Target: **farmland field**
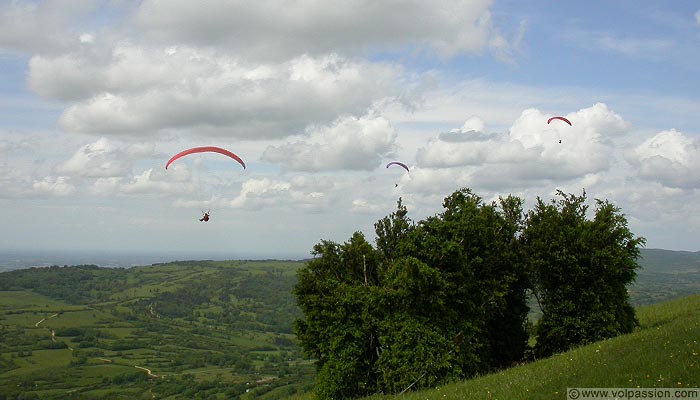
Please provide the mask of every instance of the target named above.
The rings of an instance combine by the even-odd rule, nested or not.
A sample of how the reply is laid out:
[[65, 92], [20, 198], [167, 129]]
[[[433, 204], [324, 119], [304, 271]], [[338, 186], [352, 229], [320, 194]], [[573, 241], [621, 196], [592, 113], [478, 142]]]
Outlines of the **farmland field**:
[[309, 390], [313, 382], [313, 363], [303, 357], [292, 333], [293, 320], [301, 316], [291, 294], [300, 262], [272, 261], [202, 262], [172, 263], [126, 269], [105, 269], [92, 266], [55, 267], [20, 270], [4, 273], [0, 288], [0, 393], [10, 396], [21, 393], [28, 398], [62, 398], [68, 394], [73, 398], [192, 398], [194, 394], [208, 398], [221, 398], [268, 393], [268, 397], [284, 396]]

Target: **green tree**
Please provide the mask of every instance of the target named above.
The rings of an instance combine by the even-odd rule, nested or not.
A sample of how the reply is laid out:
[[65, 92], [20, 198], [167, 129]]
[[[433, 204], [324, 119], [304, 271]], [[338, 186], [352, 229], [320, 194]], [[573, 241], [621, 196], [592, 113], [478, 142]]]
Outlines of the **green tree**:
[[305, 352], [317, 359], [317, 381], [315, 392], [322, 398], [349, 398], [373, 393], [377, 390], [374, 364], [378, 356], [378, 319], [376, 314], [382, 310], [377, 306], [378, 254], [359, 231], [347, 242], [342, 245], [329, 241], [323, 241], [315, 246], [312, 253], [315, 257], [303, 268], [298, 271], [298, 284], [293, 291], [306, 318], [295, 322], [295, 331]]
[[454, 335], [460, 333], [466, 338], [461, 348], [460, 368], [464, 377], [500, 367], [522, 359], [528, 339], [525, 325], [528, 308], [526, 301], [527, 275], [519, 256], [520, 251], [516, 237], [522, 221], [522, 200], [511, 196], [489, 204], [484, 204], [481, 198], [465, 187], [446, 197], [443, 203], [444, 211], [439, 215], [420, 222], [417, 229], [410, 236], [418, 258], [439, 270], [448, 283], [445, 299], [449, 312], [445, 319], [453, 326], [446, 331]]
[[620, 209], [606, 201], [596, 201], [595, 217], [588, 221], [585, 193], [581, 196], [559, 192], [559, 199], [547, 204], [538, 198], [534, 209], [525, 214], [521, 198], [509, 196], [487, 204], [468, 188], [456, 191], [444, 199], [442, 212], [415, 223], [408, 218], [407, 209], [399, 198], [396, 211], [375, 223], [376, 250], [369, 244], [361, 233], [355, 233], [344, 245], [322, 240], [313, 250], [314, 259], [298, 272], [298, 282], [294, 291], [305, 318], [296, 321], [295, 331], [305, 351], [317, 360], [316, 394], [323, 398], [350, 398], [381, 392], [387, 393], [434, 385], [504, 367], [522, 359], [527, 348], [527, 291], [534, 293], [544, 314], [536, 328], [537, 341], [536, 354], [546, 356], [573, 346], [631, 331], [636, 323], [625, 286], [635, 278], [636, 259], [645, 240], [632, 234]]
[[408, 252], [402, 247], [406, 246], [406, 238], [409, 232], [414, 228], [414, 224], [407, 216], [408, 212], [406, 207], [403, 205], [401, 197], [398, 199], [396, 211], [378, 221], [375, 225], [376, 239], [377, 249], [386, 262], [392, 262], [399, 254]]
[[575, 346], [629, 332], [633, 329], [635, 322], [634, 312], [629, 302], [626, 286], [634, 280], [639, 247], [644, 244], [644, 239], [634, 236], [628, 228], [626, 219], [617, 207], [606, 201], [598, 200], [594, 220], [587, 220], [586, 192], [579, 196], [558, 191], [559, 199], [546, 203], [538, 198], [535, 208], [528, 213], [522, 239], [524, 250], [530, 270], [531, 287], [544, 314], [536, 326], [537, 341], [535, 351], [538, 356], [548, 356]]
[[445, 199], [443, 213], [414, 224], [408, 219], [406, 207], [398, 200], [397, 211], [375, 223], [377, 250], [358, 233], [343, 245], [328, 241], [317, 244], [312, 253], [316, 257], [298, 272], [298, 283], [294, 291], [305, 318], [296, 322], [295, 330], [305, 351], [317, 359], [316, 394], [323, 398], [346, 398], [370, 394], [378, 391], [391, 392], [431, 385], [493, 369], [522, 358], [526, 345], [525, 317], [528, 309], [525, 301], [526, 277], [518, 256], [519, 247], [515, 237], [522, 220], [521, 200], [509, 196], [498, 203], [486, 204], [468, 189], [461, 189]]
[[416, 387], [431, 386], [445, 382], [446, 378], [460, 375], [457, 359], [456, 344], [445, 335], [444, 326], [440, 321], [447, 312], [444, 301], [445, 290], [447, 283], [442, 277], [439, 271], [413, 257], [405, 257], [392, 264], [385, 276], [383, 313], [380, 325], [380, 355], [376, 365], [381, 387], [384, 391], [397, 392], [407, 388], [416, 383]]

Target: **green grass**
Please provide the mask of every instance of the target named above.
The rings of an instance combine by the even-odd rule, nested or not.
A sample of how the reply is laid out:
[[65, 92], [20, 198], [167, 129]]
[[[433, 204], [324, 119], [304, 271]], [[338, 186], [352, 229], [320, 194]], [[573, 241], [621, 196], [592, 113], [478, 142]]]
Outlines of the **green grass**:
[[136, 328], [129, 327], [115, 328], [113, 327], [108, 329], [108, 333], [119, 339], [122, 339], [134, 337], [134, 333], [136, 330]]
[[22, 376], [32, 374], [40, 378], [50, 376], [52, 371], [58, 368], [65, 368], [71, 360], [72, 355], [70, 350], [65, 349], [59, 350], [33, 350], [31, 356], [21, 357], [14, 358], [14, 361], [19, 368], [3, 373], [3, 377]]
[[77, 306], [71, 306], [63, 302], [29, 291], [0, 291], [0, 310], [10, 309], [16, 311], [20, 310], [27, 311], [31, 311], [48, 312], [54, 309], [78, 309], [83, 307]]
[[[617, 388], [696, 387], [700, 384], [700, 295], [694, 295], [670, 302], [639, 308], [638, 313], [640, 326], [634, 333], [580, 347], [552, 357], [469, 380], [450, 384], [436, 388], [400, 395], [401, 400], [476, 399], [565, 399], [567, 387], [613, 387]], [[397, 396], [373, 396], [372, 399], [391, 399]]]
[[74, 327], [85, 327], [97, 325], [115, 319], [106, 314], [97, 310], [84, 309], [86, 310], [62, 312], [55, 317], [47, 319], [39, 326], [49, 329], [56, 329]]
[[124, 365], [120, 365], [112, 363], [103, 363], [99, 365], [90, 365], [81, 367], [81, 379], [100, 381], [105, 377], [113, 377], [121, 374], [135, 371], [134, 366]]

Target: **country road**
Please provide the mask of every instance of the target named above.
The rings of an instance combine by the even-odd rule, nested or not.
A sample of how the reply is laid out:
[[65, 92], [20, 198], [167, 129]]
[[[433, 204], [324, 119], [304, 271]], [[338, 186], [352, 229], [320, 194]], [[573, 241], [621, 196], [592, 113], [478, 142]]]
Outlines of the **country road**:
[[143, 370], [147, 372], [148, 377], [156, 378], [160, 377], [158, 375], [152, 374], [151, 370], [147, 368], [139, 366], [134, 365], [134, 367]]
[[37, 327], [47, 319], [49, 319], [55, 317], [59, 315], [60, 314], [56, 313], [47, 318], [43, 318], [35, 324], [35, 327]]

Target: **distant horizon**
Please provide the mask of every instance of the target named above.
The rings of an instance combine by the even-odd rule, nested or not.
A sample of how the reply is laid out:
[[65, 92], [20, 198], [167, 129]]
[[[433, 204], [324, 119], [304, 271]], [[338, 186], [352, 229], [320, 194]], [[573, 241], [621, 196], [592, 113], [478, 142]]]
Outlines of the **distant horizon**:
[[185, 251], [166, 252], [162, 251], [122, 251], [70, 250], [0, 250], [0, 272], [18, 269], [37, 267], [85, 265], [94, 265], [107, 268], [125, 268], [171, 262], [210, 260], [215, 261], [238, 260], [261, 260], [300, 261], [310, 258], [310, 254], [304, 257], [280, 254], [276, 255], [266, 255], [250, 253], [240, 253], [216, 251], [205, 252]]
[[[0, 272], [36, 267], [87, 265], [94, 265], [107, 268], [128, 268], [138, 266], [147, 266], [152, 264], [185, 261], [202, 261], [206, 260], [217, 261], [260, 261], [264, 260], [287, 261], [301, 261], [312, 258], [311, 254], [304, 256], [295, 255], [253, 254], [237, 254], [230, 252], [212, 251], [208, 252], [176, 251], [172, 252], [156, 251], [121, 251], [107, 250], [103, 251], [83, 250], [0, 250]], [[684, 250], [644, 247], [641, 252], [657, 250], [682, 253], [700, 253], [700, 251]]]
[[68, 254], [103, 255], [122, 255], [145, 256], [161, 256], [165, 255], [186, 256], [207, 257], [207, 255], [218, 257], [231, 255], [237, 257], [234, 259], [246, 259], [250, 258], [259, 259], [285, 259], [306, 258], [310, 257], [310, 252], [305, 256], [283, 253], [276, 253], [272, 252], [268, 253], [237, 251], [213, 250], [168, 250], [158, 249], [154, 250], [134, 249], [117, 250], [112, 249], [30, 249], [14, 248], [16, 249], [0, 249], [0, 254], [24, 253], [49, 254], [63, 255]]

